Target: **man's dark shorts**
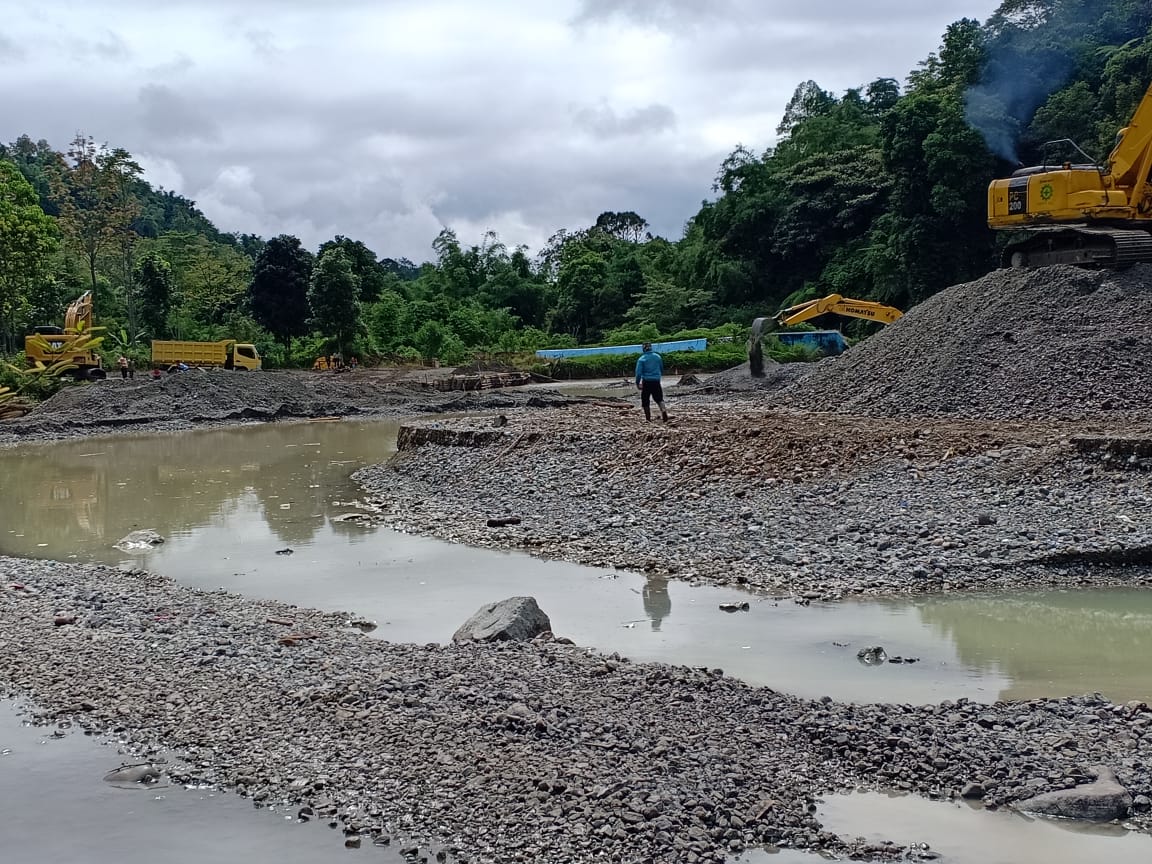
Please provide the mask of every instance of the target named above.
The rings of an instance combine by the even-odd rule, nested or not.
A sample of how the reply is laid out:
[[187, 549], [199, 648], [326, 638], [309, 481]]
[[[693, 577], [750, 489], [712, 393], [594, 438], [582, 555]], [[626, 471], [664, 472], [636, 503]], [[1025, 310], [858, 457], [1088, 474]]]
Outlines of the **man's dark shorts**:
[[650, 404], [650, 400], [654, 400], [659, 404], [663, 403], [664, 399], [662, 389], [662, 385], [660, 380], [642, 380], [641, 385], [641, 395], [642, 405], [646, 407]]

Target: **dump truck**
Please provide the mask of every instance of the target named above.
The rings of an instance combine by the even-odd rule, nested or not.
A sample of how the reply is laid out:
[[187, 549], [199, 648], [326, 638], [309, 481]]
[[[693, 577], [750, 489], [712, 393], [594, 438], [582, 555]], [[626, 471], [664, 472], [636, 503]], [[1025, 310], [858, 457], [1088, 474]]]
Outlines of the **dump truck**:
[[[1001, 266], [1007, 268], [1033, 268], [1059, 264], [1093, 267], [1123, 267], [1140, 262], [1152, 262], [1152, 86], [1149, 87], [1127, 127], [1120, 131], [1115, 147], [1104, 164], [1070, 162], [1021, 168], [1008, 178], [992, 181], [988, 191], [988, 224], [994, 230], [1022, 232], [1002, 251]], [[1048, 144], [1068, 144], [1084, 154], [1073, 142], [1065, 140]]]
[[34, 334], [25, 337], [25, 349], [26, 361], [30, 367], [40, 364], [50, 366], [63, 361], [71, 364], [72, 368], [62, 373], [79, 379], [98, 380], [106, 377], [106, 372], [102, 367], [102, 360], [97, 350], [100, 340], [93, 338], [93, 312], [92, 291], [86, 291], [67, 308], [64, 327], [50, 325], [34, 327]]
[[261, 369], [261, 358], [255, 346], [249, 343], [240, 343], [234, 340], [224, 340], [213, 342], [185, 341], [168, 341], [152, 340], [152, 366], [167, 369], [183, 363], [191, 367], [223, 368], [244, 371]]

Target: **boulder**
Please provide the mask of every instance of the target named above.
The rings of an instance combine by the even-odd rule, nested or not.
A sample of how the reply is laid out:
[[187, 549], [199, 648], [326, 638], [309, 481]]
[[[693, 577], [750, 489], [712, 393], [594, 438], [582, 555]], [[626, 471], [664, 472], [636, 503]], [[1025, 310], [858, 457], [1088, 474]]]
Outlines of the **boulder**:
[[532, 597], [515, 597], [483, 606], [458, 629], [452, 637], [455, 642], [527, 641], [544, 632], [551, 630], [551, 622]]
[[1110, 821], [1127, 817], [1131, 811], [1133, 800], [1128, 791], [1120, 784], [1114, 770], [1104, 766], [1096, 766], [1090, 770], [1097, 776], [1093, 783], [1042, 794], [1017, 803], [1015, 809], [1032, 814], [1094, 821]]
[[164, 538], [154, 530], [148, 529], [142, 529], [130, 533], [114, 544], [114, 548], [124, 551], [129, 551], [149, 549], [165, 542]]
[[155, 767], [149, 764], [124, 766], [107, 773], [103, 778], [105, 782], [125, 784], [129, 783], [152, 784], [158, 782], [161, 777], [161, 772]]

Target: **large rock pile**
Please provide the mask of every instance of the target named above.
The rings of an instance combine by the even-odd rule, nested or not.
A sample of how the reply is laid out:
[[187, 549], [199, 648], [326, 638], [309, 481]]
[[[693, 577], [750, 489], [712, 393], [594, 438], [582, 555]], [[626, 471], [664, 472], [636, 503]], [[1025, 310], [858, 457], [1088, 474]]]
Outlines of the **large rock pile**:
[[778, 403], [792, 408], [882, 416], [943, 414], [1004, 419], [1055, 417], [1071, 419], [1117, 415], [1146, 416], [1152, 400], [1152, 265], [1139, 265], [1123, 271], [1094, 271], [1064, 266], [1028, 271], [998, 270], [977, 281], [949, 288], [910, 310], [905, 317], [837, 359], [820, 364], [812, 373], [775, 397]]

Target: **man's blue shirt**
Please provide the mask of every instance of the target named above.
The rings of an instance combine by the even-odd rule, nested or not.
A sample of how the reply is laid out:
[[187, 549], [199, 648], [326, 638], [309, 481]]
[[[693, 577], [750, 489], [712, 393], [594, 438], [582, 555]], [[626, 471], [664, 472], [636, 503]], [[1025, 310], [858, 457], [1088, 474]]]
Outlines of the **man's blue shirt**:
[[638, 359], [636, 365], [636, 382], [638, 383], [643, 380], [652, 381], [658, 381], [662, 379], [663, 373], [663, 367], [661, 355], [653, 351], [649, 351], [642, 354]]

